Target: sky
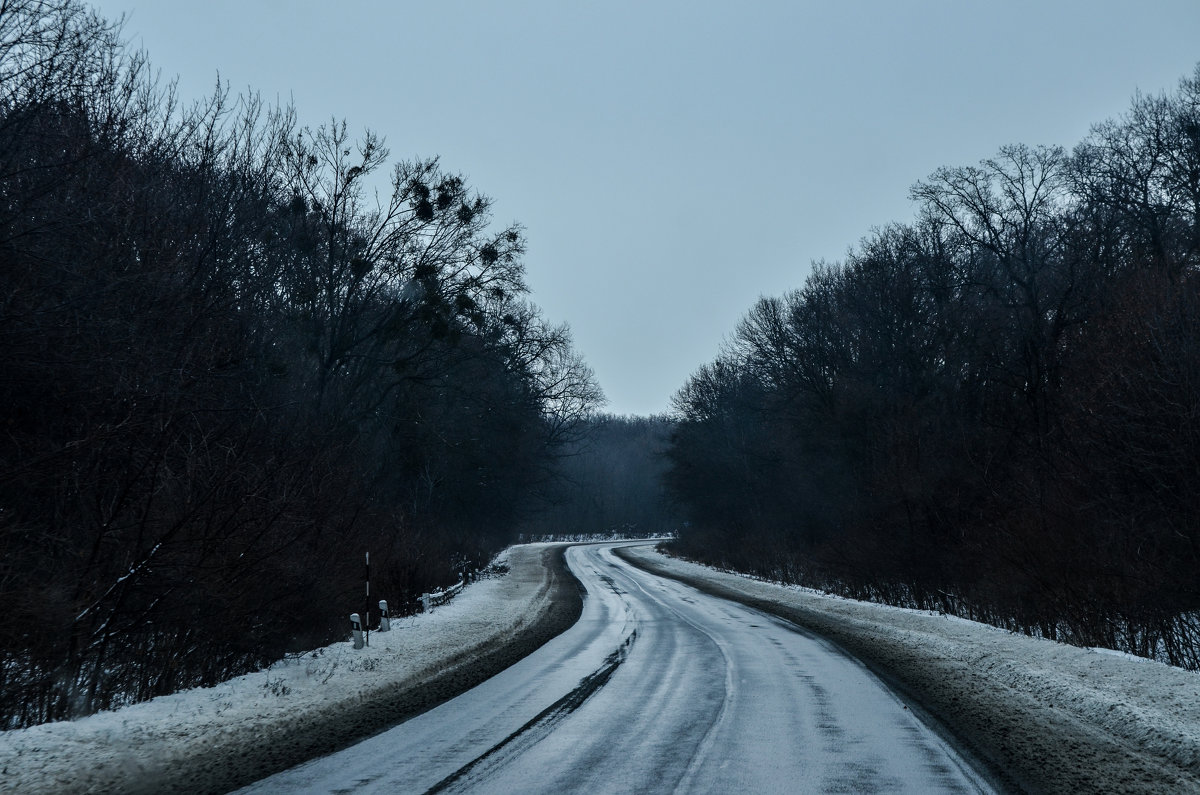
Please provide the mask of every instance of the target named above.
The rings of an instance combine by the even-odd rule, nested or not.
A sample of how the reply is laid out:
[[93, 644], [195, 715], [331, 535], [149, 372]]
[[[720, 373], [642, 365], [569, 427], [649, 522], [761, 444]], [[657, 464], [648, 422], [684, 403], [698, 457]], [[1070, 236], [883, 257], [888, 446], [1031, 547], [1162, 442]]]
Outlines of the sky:
[[840, 261], [872, 228], [914, 218], [909, 188], [939, 167], [973, 164], [1011, 143], [1074, 146], [1095, 123], [1123, 114], [1134, 94], [1169, 91], [1200, 65], [1200, 0], [716, 0], [570, 2], [566, 0], [377, 0], [106, 0], [91, 4], [110, 19], [126, 14], [125, 38], [147, 52], [164, 79], [177, 79], [182, 99], [199, 99], [221, 79], [236, 93], [256, 92], [269, 102], [294, 103], [301, 123], [313, 126], [335, 119], [384, 135], [394, 160], [439, 156], [443, 166], [492, 199], [497, 226], [520, 222], [529, 237], [526, 268], [533, 299], [552, 321], [570, 323], [576, 344], [604, 388], [612, 414], [662, 413], [691, 373], [711, 359], [757, 297], [801, 287], [814, 261]]

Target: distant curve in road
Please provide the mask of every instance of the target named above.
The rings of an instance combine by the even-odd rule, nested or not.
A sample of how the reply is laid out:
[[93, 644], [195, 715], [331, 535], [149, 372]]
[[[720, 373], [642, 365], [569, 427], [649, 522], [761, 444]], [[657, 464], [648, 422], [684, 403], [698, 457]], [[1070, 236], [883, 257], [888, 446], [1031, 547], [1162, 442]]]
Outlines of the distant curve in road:
[[242, 793], [563, 792], [896, 792], [935, 793], [992, 792], [987, 779], [857, 661], [788, 622], [637, 569], [615, 557], [609, 544], [572, 547], [566, 561], [588, 592], [580, 622], [519, 663], [449, 702], [343, 751], [300, 765], [244, 788]]

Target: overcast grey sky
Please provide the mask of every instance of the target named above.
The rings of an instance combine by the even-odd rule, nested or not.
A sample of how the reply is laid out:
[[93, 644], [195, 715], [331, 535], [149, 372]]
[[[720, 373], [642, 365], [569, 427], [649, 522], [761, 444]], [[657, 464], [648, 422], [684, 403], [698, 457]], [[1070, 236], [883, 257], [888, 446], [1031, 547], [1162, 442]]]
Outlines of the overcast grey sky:
[[502, 1], [106, 0], [93, 4], [110, 18], [127, 12], [126, 37], [146, 49], [165, 78], [177, 76], [184, 99], [208, 93], [219, 75], [237, 92], [253, 89], [269, 100], [294, 101], [302, 121], [314, 125], [335, 117], [385, 135], [394, 159], [433, 155], [495, 201], [497, 223], [521, 222], [528, 230], [528, 282], [548, 318], [571, 323], [577, 345], [595, 371], [615, 413], [660, 413], [690, 373], [715, 355], [721, 342], [756, 298], [802, 285], [813, 260], [837, 260], [872, 227], [913, 218], [907, 188], [939, 166], [975, 163], [1007, 143], [1074, 145], [1094, 123], [1124, 112], [1133, 93], [1170, 90], [1200, 62], [1200, 0], [796, 0], [792, 2]]

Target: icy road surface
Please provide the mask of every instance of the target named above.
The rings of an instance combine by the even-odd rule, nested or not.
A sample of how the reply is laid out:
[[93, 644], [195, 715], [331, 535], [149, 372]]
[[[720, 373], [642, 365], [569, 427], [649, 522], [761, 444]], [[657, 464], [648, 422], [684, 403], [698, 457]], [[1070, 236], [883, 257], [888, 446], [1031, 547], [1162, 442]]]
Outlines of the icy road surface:
[[991, 792], [985, 779], [862, 666], [826, 643], [781, 620], [637, 569], [614, 557], [611, 544], [570, 548], [566, 560], [588, 592], [580, 622], [530, 656], [467, 693], [358, 745], [288, 770], [239, 791], [244, 793], [545, 792]]

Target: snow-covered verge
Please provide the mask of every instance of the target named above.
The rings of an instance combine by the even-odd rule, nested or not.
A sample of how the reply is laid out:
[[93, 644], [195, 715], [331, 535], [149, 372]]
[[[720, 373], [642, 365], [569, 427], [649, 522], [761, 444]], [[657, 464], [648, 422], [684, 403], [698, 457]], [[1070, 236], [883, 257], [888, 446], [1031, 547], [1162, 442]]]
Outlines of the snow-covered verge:
[[1086, 649], [1021, 635], [952, 616], [851, 600], [801, 588], [765, 582], [665, 556], [649, 546], [620, 549], [621, 556], [642, 567], [786, 618], [836, 643], [866, 664], [929, 715], [995, 773], [1002, 787], [1035, 792], [1200, 792], [1200, 674], [1110, 651]]
[[391, 633], [371, 632], [368, 648], [356, 651], [348, 640], [285, 660], [265, 669], [210, 688], [195, 689], [73, 721], [48, 724], [0, 733], [0, 792], [223, 792], [360, 739], [456, 695], [506, 667], [576, 621], [579, 598], [576, 584], [563, 565], [561, 545], [525, 545], [508, 549], [500, 559], [510, 567], [506, 575], [473, 583], [448, 604], [425, 614], [393, 621]]

